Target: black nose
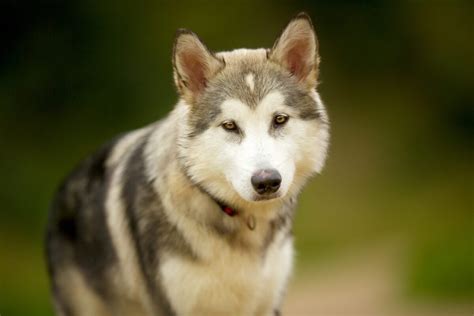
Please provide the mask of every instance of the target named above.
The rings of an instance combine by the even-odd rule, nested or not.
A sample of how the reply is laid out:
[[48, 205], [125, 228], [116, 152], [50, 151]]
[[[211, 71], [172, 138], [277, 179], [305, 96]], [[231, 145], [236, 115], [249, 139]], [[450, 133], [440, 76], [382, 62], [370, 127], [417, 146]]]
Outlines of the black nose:
[[281, 175], [277, 170], [273, 169], [261, 169], [254, 173], [254, 174], [251, 178], [251, 182], [256, 192], [261, 195], [275, 193], [279, 189], [281, 182]]

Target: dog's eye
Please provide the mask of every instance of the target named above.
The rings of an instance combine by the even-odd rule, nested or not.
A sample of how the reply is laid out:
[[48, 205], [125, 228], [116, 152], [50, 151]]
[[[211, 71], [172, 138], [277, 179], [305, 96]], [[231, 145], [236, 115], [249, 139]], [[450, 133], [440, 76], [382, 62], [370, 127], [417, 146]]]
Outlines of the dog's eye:
[[233, 121], [225, 121], [222, 123], [222, 127], [227, 131], [237, 132], [238, 130], [238, 128], [235, 122]]
[[278, 127], [284, 124], [289, 120], [289, 116], [285, 114], [276, 114], [273, 120], [274, 126]]

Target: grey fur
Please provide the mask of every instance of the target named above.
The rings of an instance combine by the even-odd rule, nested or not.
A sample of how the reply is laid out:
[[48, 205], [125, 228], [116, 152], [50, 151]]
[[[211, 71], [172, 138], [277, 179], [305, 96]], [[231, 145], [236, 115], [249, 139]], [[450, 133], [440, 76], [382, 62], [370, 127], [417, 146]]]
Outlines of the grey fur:
[[[257, 259], [250, 263], [260, 268], [272, 254], [272, 249], [281, 250], [284, 244], [292, 240], [292, 225], [297, 193], [282, 199], [282, 203], [272, 202], [271, 215], [263, 216], [256, 222], [250, 206], [233, 218], [220, 210], [222, 205], [233, 206], [209, 193], [207, 184], [194, 181], [191, 172], [192, 160], [179, 155], [186, 146], [184, 141], [195, 140], [214, 122], [225, 99], [236, 98], [254, 110], [269, 91], [278, 90], [283, 95], [286, 105], [297, 110], [299, 119], [307, 121], [316, 120], [325, 128], [328, 123], [323, 109], [312, 96], [310, 90], [304, 88], [291, 73], [270, 58], [270, 50], [256, 50], [251, 57], [246, 56], [227, 58], [225, 53], [212, 54], [203, 46], [212, 58], [218, 59], [222, 68], [206, 83], [204, 91], [190, 104], [179, 103], [177, 110], [160, 122], [142, 130], [119, 136], [82, 162], [65, 180], [56, 194], [51, 208], [46, 241], [47, 259], [56, 311], [61, 315], [83, 315], [82, 298], [71, 295], [78, 287], [92, 297], [91, 302], [99, 304], [100, 315], [117, 315], [125, 304], [139, 305], [140, 315], [177, 315], [180, 305], [172, 302], [161, 267], [166, 266], [166, 258], [178, 259], [184, 266], [209, 264], [200, 250], [186, 232], [190, 230], [197, 231], [199, 242], [218, 240], [232, 259], [244, 256]], [[127, 259], [126, 268], [132, 265], [136, 272], [131, 282], [138, 287], [137, 293], [128, 293], [127, 273], [122, 266]], [[172, 59], [179, 89], [186, 89], [185, 82], [177, 71], [176, 60]], [[266, 312], [280, 315], [281, 301], [277, 300]], [[74, 271], [84, 283], [68, 279], [67, 271]], [[186, 122], [181, 122], [180, 107], [187, 106]], [[268, 132], [275, 137], [280, 137], [279, 130], [270, 126]], [[246, 78], [251, 73], [253, 77], [253, 87], [249, 87]], [[228, 136], [237, 141], [244, 137], [243, 133]], [[130, 258], [122, 258], [124, 244]], [[253, 224], [249, 226], [245, 218], [250, 213]], [[196, 36], [188, 31], [179, 31], [178, 34]], [[179, 195], [184, 193], [194, 204]], [[179, 129], [181, 123], [186, 124], [186, 129]]]
[[[113, 147], [118, 140], [114, 140], [102, 148], [94, 155], [85, 160], [67, 179], [61, 186], [53, 202], [49, 220], [49, 224], [47, 236], [47, 253], [49, 260], [49, 270], [51, 275], [55, 276], [58, 267], [76, 264], [81, 270], [88, 282], [100, 296], [105, 298], [109, 297], [108, 285], [105, 276], [109, 267], [115, 263], [116, 255], [108, 231], [103, 229], [105, 225], [105, 216], [104, 203], [109, 184], [109, 171], [104, 164]], [[52, 284], [55, 292], [60, 291]]]
[[[316, 102], [312, 99], [307, 90], [301, 87], [293, 76], [279, 65], [269, 60], [265, 57], [264, 59], [252, 60], [243, 59], [233, 64], [227, 63], [227, 66], [216, 75], [208, 84], [208, 86], [201, 97], [196, 101], [196, 105], [192, 109], [192, 115], [190, 119], [192, 130], [190, 137], [194, 137], [204, 132], [220, 113], [220, 106], [226, 99], [233, 98], [240, 100], [245, 104], [253, 108], [257, 107], [261, 100], [272, 90], [279, 90], [284, 96], [286, 105], [297, 109], [301, 119], [306, 120], [313, 120], [320, 119], [321, 115], [318, 111]], [[253, 74], [255, 83], [255, 87], [252, 92], [244, 80], [247, 74]]]
[[194, 258], [194, 254], [176, 227], [169, 222], [164, 214], [161, 199], [151, 187], [146, 173], [144, 159], [144, 149], [146, 145], [147, 138], [143, 138], [129, 158], [124, 176], [123, 199], [125, 202], [127, 218], [133, 241], [137, 250], [140, 268], [149, 291], [155, 306], [155, 310], [160, 315], [174, 315], [174, 312], [169, 302], [166, 298], [160, 283], [153, 281], [158, 273], [157, 268], [159, 265], [160, 255], [164, 250], [169, 251], [177, 252], [182, 255], [190, 258]]
[[[104, 203], [109, 190], [110, 177], [115, 168], [105, 165], [120, 137], [84, 161], [64, 182], [57, 194], [52, 207], [47, 237], [47, 257], [55, 300], [64, 315], [77, 315], [70, 303], [71, 298], [63, 296], [64, 286], [55, 282], [58, 273], [70, 266], [78, 267], [92, 289], [108, 306], [121, 299], [114, 288], [109, 269], [117, 264], [116, 250], [110, 240], [110, 234], [105, 222]], [[122, 177], [122, 196], [131, 239], [134, 245], [140, 269], [148, 294], [152, 299], [153, 309], [157, 315], [176, 315], [165, 295], [159, 280], [153, 281], [158, 273], [157, 268], [160, 264], [160, 254], [164, 252], [172, 252], [190, 260], [199, 260], [177, 228], [171, 224], [164, 213], [161, 198], [151, 185], [155, 181], [163, 181], [167, 173], [151, 175], [146, 172], [144, 151], [154, 128], [134, 145], [132, 151], [128, 153]], [[232, 246], [250, 252], [249, 244], [239, 238], [239, 232], [245, 225], [226, 225], [227, 215], [219, 211], [216, 203], [215, 213], [208, 222], [208, 229], [225, 240]], [[277, 231], [289, 230], [293, 208], [288, 205], [281, 210], [281, 215], [271, 222], [260, 253], [264, 256]], [[193, 184], [204, 196], [209, 194], [198, 184]], [[174, 159], [172, 154], [166, 159]], [[164, 151], [169, 144], [164, 144]]]

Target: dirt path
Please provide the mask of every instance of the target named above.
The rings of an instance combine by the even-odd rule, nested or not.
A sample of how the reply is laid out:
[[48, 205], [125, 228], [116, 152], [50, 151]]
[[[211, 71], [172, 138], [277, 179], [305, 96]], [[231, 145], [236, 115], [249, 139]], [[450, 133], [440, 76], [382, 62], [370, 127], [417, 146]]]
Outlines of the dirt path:
[[410, 303], [401, 296], [402, 290], [398, 275], [400, 268], [400, 252], [390, 247], [379, 247], [352, 254], [316, 267], [317, 274], [311, 274], [301, 271], [291, 284], [283, 311], [283, 315], [298, 316], [333, 316], [346, 315], [369, 316], [474, 316], [474, 303], [459, 306], [433, 302], [429, 304], [419, 304]]

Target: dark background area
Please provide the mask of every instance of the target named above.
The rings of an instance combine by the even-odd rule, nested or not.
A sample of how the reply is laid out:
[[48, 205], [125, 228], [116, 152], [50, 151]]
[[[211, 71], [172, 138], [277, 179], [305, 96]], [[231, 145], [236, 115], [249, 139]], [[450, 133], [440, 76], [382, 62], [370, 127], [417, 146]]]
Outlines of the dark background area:
[[[317, 285], [322, 269], [327, 266], [363, 267], [376, 271], [386, 261], [391, 262], [387, 273], [377, 281], [390, 290], [383, 308], [409, 310], [421, 306], [433, 305], [447, 315], [457, 315], [453, 311], [473, 311], [474, 285], [473, 232], [473, 148], [474, 114], [473, 102], [474, 56], [473, 33], [474, 6], [472, 1], [205, 1], [198, 2], [72, 1], [6, 1], [0, 4], [0, 224], [0, 315], [48, 315], [52, 314], [43, 255], [43, 237], [49, 203], [58, 183], [79, 160], [116, 134], [145, 125], [164, 116], [178, 100], [172, 81], [171, 52], [175, 29], [182, 27], [194, 30], [211, 49], [219, 51], [242, 47], [269, 47], [292, 16], [303, 10], [310, 14], [316, 26], [322, 59], [320, 92], [327, 106], [332, 124], [332, 141], [327, 165], [321, 176], [316, 177], [304, 191], [295, 223], [296, 244], [298, 252], [294, 285], [314, 278]], [[306, 315], [331, 315], [331, 305], [325, 309], [310, 302], [299, 302], [293, 297], [289, 303], [292, 307], [311, 306]], [[344, 308], [344, 285], [353, 288], [349, 278], [333, 295], [345, 315], [352, 315], [351, 304]], [[306, 281], [305, 294], [325, 306], [312, 282]], [[324, 274], [328, 278], [341, 272], [336, 269]], [[371, 280], [362, 280], [361, 288], [369, 287]], [[386, 260], [372, 260], [374, 253]]]

